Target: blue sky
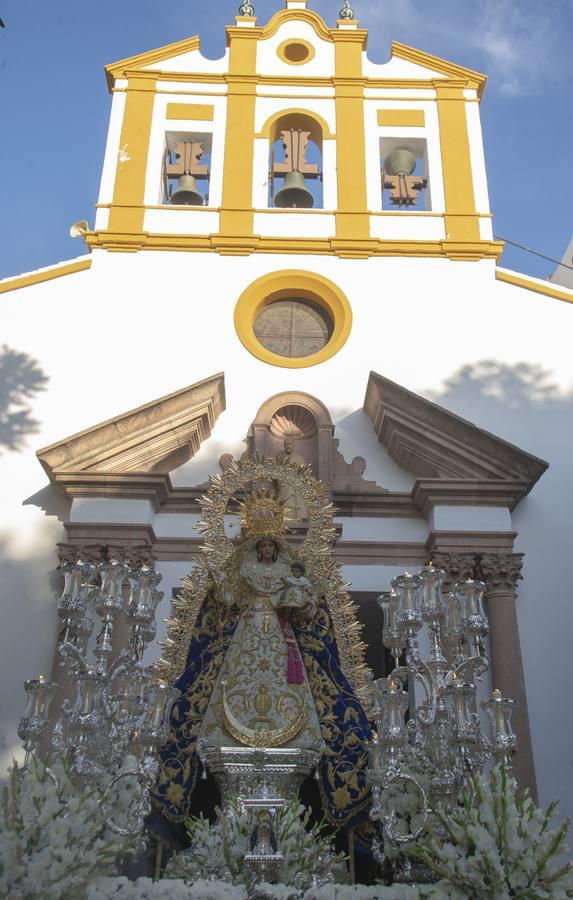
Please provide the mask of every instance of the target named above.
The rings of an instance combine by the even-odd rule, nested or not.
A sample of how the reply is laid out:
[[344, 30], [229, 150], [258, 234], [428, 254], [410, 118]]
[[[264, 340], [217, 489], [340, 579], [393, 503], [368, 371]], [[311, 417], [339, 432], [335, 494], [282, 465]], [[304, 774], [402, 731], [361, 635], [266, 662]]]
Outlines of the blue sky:
[[[70, 0], [0, 0], [0, 15], [7, 27], [0, 31], [0, 104], [3, 130], [0, 145], [0, 278], [80, 255], [85, 245], [68, 237], [70, 223], [85, 217], [93, 225], [110, 105], [102, 67], [107, 63], [200, 33], [204, 54], [215, 59], [224, 53], [224, 25], [232, 23], [239, 1], [163, 0], [100, 0], [92, 5]], [[486, 73], [490, 77], [481, 108], [495, 233], [560, 259], [573, 232], [573, 101], [573, 0], [355, 0], [353, 5], [362, 25], [370, 29], [369, 56], [378, 63], [387, 60], [393, 38]], [[501, 264], [543, 278], [555, 267], [524, 252], [507, 248]], [[310, 5], [334, 25], [341, 0], [311, 0]], [[259, 20], [263, 22], [284, 5], [282, 0], [255, 0]]]

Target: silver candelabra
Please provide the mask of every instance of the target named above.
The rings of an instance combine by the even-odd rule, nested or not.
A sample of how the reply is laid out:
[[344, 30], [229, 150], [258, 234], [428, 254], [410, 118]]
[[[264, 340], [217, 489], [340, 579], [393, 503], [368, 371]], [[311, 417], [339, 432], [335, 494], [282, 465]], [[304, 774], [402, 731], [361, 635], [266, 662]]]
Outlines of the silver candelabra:
[[[382, 825], [382, 840], [375, 842], [374, 855], [381, 864], [391, 861], [395, 880], [412, 880], [409, 863], [399, 859], [399, 848], [420, 838], [430, 816], [432, 803], [448, 804], [455, 800], [468, 775], [480, 770], [490, 756], [509, 761], [517, 746], [510, 722], [514, 701], [502, 697], [500, 691], [494, 690], [489, 699], [481, 703], [491, 722], [492, 737], [486, 736], [482, 730], [477, 706], [477, 683], [489, 666], [484, 640], [488, 633], [488, 622], [483, 609], [484, 582], [469, 580], [457, 582], [450, 593], [442, 592], [446, 573], [430, 565], [414, 575], [406, 574], [393, 579], [390, 590], [378, 599], [384, 615], [382, 639], [395, 660], [392, 674], [373, 683], [376, 727], [370, 750], [369, 777], [373, 794], [371, 818]], [[417, 795], [417, 814], [412, 816], [412, 794]], [[423, 689], [422, 699], [416, 703], [416, 684]], [[427, 660], [422, 657], [420, 637], [427, 650]]]
[[[61, 714], [50, 735], [49, 707], [59, 685], [42, 677], [25, 683], [28, 700], [26, 712], [20, 722], [19, 733], [27, 752], [25, 766], [31, 753], [42, 755], [49, 764], [64, 757], [69, 761], [71, 776], [81, 783], [103, 785], [102, 808], [106, 815], [109, 795], [120, 779], [136, 777], [145, 793], [154, 782], [158, 771], [158, 752], [167, 737], [170, 709], [179, 692], [160, 679], [152, 666], [143, 666], [145, 648], [156, 635], [155, 612], [164, 594], [156, 589], [162, 576], [149, 567], [131, 568], [128, 564], [115, 560], [94, 565], [80, 561], [63, 564], [64, 588], [58, 604], [61, 626], [57, 651], [71, 685], [70, 697], [63, 701]], [[142, 829], [147, 805], [143, 802], [125, 830], [109, 819], [107, 823], [121, 833], [130, 834]], [[114, 636], [122, 619], [128, 626], [128, 645], [117, 654], [114, 650]], [[137, 767], [120, 772], [126, 758], [132, 755], [137, 758]], [[89, 644], [95, 628], [94, 612], [100, 620], [94, 645]]]

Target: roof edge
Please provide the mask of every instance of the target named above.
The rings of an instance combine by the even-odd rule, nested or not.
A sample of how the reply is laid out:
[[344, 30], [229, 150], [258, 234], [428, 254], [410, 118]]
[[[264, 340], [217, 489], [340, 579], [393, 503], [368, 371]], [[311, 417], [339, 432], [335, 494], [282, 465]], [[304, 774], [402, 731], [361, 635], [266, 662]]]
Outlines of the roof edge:
[[166, 460], [180, 459], [176, 452], [189, 449], [185, 461], [196, 453], [202, 442], [210, 436], [213, 426], [226, 405], [223, 372], [214, 375], [136, 408], [120, 413], [114, 417], [38, 450], [36, 455], [52, 482], [57, 475], [67, 472], [102, 472], [111, 473], [159, 471], [158, 466]]
[[495, 276], [497, 280], [518, 287], [538, 293], [545, 296], [565, 302], [573, 304], [573, 290], [563, 287], [555, 287], [551, 282], [525, 275], [500, 267], [496, 267]]
[[363, 408], [371, 419], [378, 438], [396, 463], [422, 480], [450, 482], [459, 484], [470, 482], [518, 487], [518, 496], [525, 496], [548, 468], [548, 463], [422, 396], [411, 391], [375, 372], [370, 372]]
[[140, 69], [153, 63], [162, 61], [183, 53], [201, 49], [201, 43], [200, 36], [195, 35], [186, 39], [156, 48], [109, 64], [105, 66], [106, 77], [109, 89], [111, 91], [117, 78], [125, 77], [126, 70]]
[[391, 45], [391, 57], [398, 57], [405, 60], [439, 72], [451, 78], [463, 79], [476, 88], [480, 100], [487, 81], [487, 76], [481, 73], [450, 61], [402, 43], [393, 41]]
[[41, 283], [61, 277], [90, 269], [92, 264], [92, 259], [90, 255], [86, 255], [73, 260], [56, 263], [50, 266], [13, 276], [0, 280], [0, 294]]

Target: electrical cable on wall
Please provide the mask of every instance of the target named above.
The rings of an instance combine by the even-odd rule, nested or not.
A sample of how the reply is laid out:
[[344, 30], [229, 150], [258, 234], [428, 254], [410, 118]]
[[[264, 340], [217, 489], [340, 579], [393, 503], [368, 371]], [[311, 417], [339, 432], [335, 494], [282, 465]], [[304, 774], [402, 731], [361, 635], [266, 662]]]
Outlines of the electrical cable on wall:
[[497, 235], [494, 235], [494, 239], [498, 241], [503, 241], [506, 243], [533, 254], [544, 259], [552, 262], [559, 266], [569, 269], [573, 271], [573, 266], [562, 262], [556, 259], [534, 250], [530, 248]]

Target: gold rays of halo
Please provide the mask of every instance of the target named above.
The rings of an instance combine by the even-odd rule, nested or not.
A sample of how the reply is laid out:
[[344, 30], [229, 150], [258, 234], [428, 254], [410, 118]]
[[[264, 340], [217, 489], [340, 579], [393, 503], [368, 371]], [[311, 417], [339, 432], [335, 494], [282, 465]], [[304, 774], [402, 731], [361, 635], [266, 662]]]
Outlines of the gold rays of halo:
[[233, 541], [226, 535], [224, 518], [232, 501], [239, 501], [259, 490], [261, 485], [295, 486], [304, 500], [308, 511], [308, 530], [296, 554], [306, 565], [309, 576], [314, 583], [321, 585], [333, 622], [342, 668], [365, 707], [369, 709], [371, 673], [365, 663], [366, 646], [361, 638], [362, 627], [357, 617], [356, 608], [348, 592], [349, 584], [342, 579], [340, 565], [334, 560], [334, 544], [336, 532], [333, 523], [334, 507], [329, 501], [326, 485], [316, 479], [310, 466], [292, 464], [256, 454], [250, 458], [231, 462], [223, 473], [210, 476], [208, 491], [200, 500], [202, 519], [199, 526], [204, 538], [202, 549], [194, 559], [194, 567], [190, 575], [182, 579], [182, 588], [173, 601], [173, 616], [166, 620], [168, 628], [166, 639], [160, 643], [164, 655], [156, 665], [162, 678], [172, 683], [181, 675], [185, 668], [189, 644], [201, 605], [212, 584], [211, 572], [221, 572], [244, 540]]
[[289, 519], [285, 507], [285, 502], [280, 500], [276, 489], [264, 488], [256, 490], [247, 496], [245, 500], [240, 502], [241, 530], [244, 535], [254, 538], [258, 537], [281, 536], [288, 530]]

